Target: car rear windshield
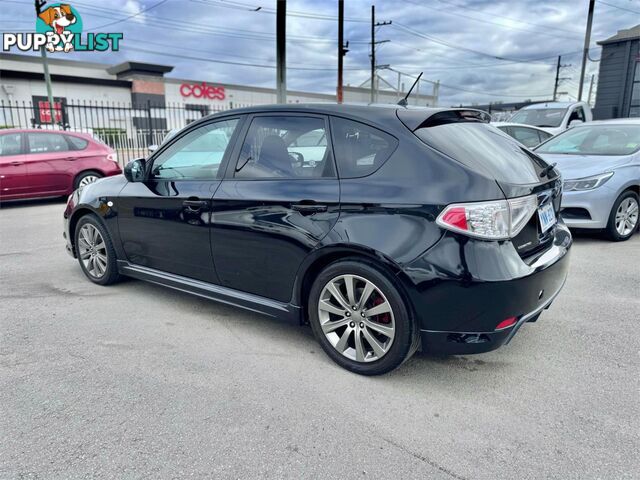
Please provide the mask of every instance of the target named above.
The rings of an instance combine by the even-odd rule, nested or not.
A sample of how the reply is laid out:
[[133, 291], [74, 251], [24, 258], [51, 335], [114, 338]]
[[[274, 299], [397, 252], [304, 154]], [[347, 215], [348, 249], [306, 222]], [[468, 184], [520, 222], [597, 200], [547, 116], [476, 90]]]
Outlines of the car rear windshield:
[[640, 124], [636, 125], [587, 125], [573, 128], [551, 139], [536, 149], [536, 153], [549, 153], [573, 155], [628, 155], [640, 150]]
[[414, 133], [426, 144], [473, 169], [477, 170], [487, 176], [506, 183], [515, 184], [531, 184], [540, 182], [539, 172], [547, 166], [540, 158], [523, 147], [516, 141], [504, 133], [486, 123], [468, 122], [458, 122], [417, 129]]
[[510, 122], [524, 124], [541, 127], [558, 127], [561, 123], [567, 109], [568, 108], [549, 108], [541, 109], [523, 109], [513, 115], [509, 120]]

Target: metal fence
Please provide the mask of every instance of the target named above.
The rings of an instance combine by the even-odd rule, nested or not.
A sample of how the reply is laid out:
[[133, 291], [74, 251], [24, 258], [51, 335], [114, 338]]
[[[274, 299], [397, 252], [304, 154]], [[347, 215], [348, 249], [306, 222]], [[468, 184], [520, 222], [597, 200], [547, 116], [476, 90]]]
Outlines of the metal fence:
[[32, 102], [0, 101], [0, 128], [34, 128], [71, 131], [88, 133], [112, 147], [117, 152], [120, 163], [124, 165], [131, 159], [146, 156], [151, 145], [159, 145], [168, 132], [174, 129], [179, 129], [206, 115], [224, 110], [226, 108], [214, 108], [208, 105], [168, 104], [155, 105], [150, 102], [139, 104], [128, 104], [115, 102], [93, 101], [67, 101], [63, 99], [54, 98], [54, 108], [50, 110], [48, 101]]

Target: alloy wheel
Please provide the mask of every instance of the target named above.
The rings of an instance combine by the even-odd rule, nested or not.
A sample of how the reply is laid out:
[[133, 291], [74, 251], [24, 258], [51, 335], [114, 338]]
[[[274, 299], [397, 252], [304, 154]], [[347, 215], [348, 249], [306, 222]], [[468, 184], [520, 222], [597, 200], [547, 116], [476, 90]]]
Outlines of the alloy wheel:
[[78, 186], [80, 187], [84, 187], [96, 181], [100, 178], [96, 175], [85, 175], [80, 181]]
[[78, 238], [78, 254], [87, 272], [92, 276], [96, 278], [101, 278], [105, 275], [107, 268], [107, 253], [106, 244], [99, 230], [93, 224], [87, 223], [81, 227]]
[[637, 226], [639, 213], [639, 206], [637, 201], [632, 197], [626, 197], [620, 204], [616, 212], [615, 219], [615, 227], [618, 234], [625, 237], [632, 233]]
[[326, 284], [321, 293], [318, 306], [318, 316], [323, 333], [332, 346], [342, 355], [357, 362], [372, 362], [380, 359], [389, 351], [395, 336], [395, 321], [392, 306], [380, 289], [371, 281], [356, 275], [341, 275], [334, 278]]

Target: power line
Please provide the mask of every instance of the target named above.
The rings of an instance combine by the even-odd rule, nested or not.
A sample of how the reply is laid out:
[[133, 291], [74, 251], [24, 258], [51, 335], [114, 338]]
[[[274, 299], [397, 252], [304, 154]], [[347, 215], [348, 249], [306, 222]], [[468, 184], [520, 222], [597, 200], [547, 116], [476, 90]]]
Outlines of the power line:
[[598, 0], [598, 3], [614, 8], [625, 11], [633, 13], [640, 14], [640, 11], [627, 8], [612, 4], [606, 2], [601, 0]]
[[506, 29], [515, 30], [560, 38], [569, 39], [578, 39], [581, 37], [575, 36], [570, 36], [553, 34], [553, 33], [527, 29], [522, 28], [511, 25], [507, 25], [493, 21], [481, 19], [461, 13], [444, 9], [437, 8], [421, 3], [415, 2], [411, 0], [401, 0], [410, 4], [423, 7], [435, 11], [446, 14], [460, 17], [486, 24], [495, 25]]
[[87, 31], [92, 31], [108, 27], [117, 24], [125, 22], [140, 15], [153, 9], [160, 6], [169, 0], [160, 0], [160, 1], [148, 7], [141, 10], [122, 19], [93, 28]]

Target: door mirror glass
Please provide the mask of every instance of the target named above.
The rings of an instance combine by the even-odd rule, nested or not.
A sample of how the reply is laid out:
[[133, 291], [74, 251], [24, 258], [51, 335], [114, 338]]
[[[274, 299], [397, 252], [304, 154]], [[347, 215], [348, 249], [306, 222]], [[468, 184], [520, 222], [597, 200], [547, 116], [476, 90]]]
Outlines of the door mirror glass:
[[157, 144], [153, 144], [153, 145], [148, 146], [148, 151], [151, 153], [155, 152], [159, 147]]
[[125, 178], [130, 182], [141, 182], [145, 180], [145, 163], [146, 163], [144, 159], [135, 159], [130, 162], [125, 166], [124, 171]]

